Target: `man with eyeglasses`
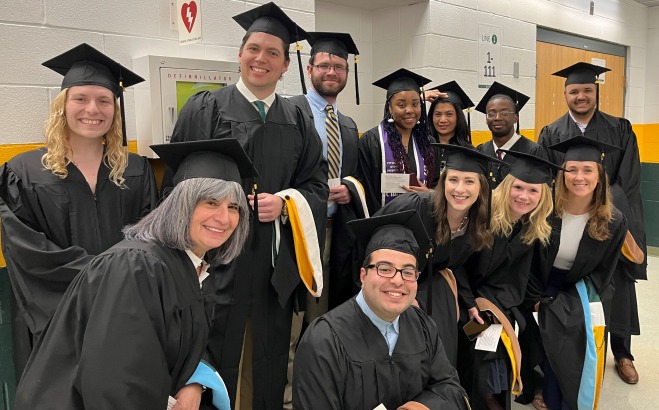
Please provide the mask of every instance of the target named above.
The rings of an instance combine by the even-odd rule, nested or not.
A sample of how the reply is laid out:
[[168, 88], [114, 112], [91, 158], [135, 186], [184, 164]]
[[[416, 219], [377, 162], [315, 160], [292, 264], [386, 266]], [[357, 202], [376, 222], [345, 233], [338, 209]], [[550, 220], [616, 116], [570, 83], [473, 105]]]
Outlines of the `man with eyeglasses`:
[[416, 295], [419, 272], [417, 268], [417, 256], [425, 256], [432, 244], [415, 209], [351, 222], [350, 226], [358, 240], [365, 248], [366, 257], [360, 272], [362, 288], [358, 295], [314, 321], [307, 330], [300, 343], [295, 361], [293, 388], [293, 408], [306, 409], [396, 409], [421, 410], [446, 408], [457, 409], [468, 409], [467, 395], [460, 385], [456, 370], [449, 364], [435, 324], [425, 313], [412, 305]]
[[[519, 133], [519, 113], [528, 101], [529, 97], [498, 82], [494, 82], [475, 109], [486, 115], [486, 123], [492, 134], [492, 140], [481, 144], [476, 148], [481, 152], [510, 164], [514, 162], [514, 158], [506, 156], [504, 150], [510, 150], [530, 154], [547, 160], [546, 152], [541, 146]], [[507, 175], [510, 167], [497, 165], [493, 170], [491, 183], [493, 190]]]

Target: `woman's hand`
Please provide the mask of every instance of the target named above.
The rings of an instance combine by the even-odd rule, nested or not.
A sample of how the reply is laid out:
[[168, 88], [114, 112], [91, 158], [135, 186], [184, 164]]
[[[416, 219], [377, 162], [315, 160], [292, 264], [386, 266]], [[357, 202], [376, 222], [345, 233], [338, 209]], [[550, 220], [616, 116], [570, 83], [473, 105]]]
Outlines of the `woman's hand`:
[[419, 181], [419, 186], [408, 186], [402, 185], [401, 187], [404, 191], [409, 192], [426, 192], [431, 190], [423, 183], [424, 182]]
[[424, 96], [425, 100], [429, 102], [433, 102], [434, 100], [439, 99], [447, 98], [449, 94], [440, 91], [438, 90], [428, 90], [424, 91]]
[[171, 410], [199, 410], [201, 399], [203, 389], [201, 385], [197, 383], [192, 383], [181, 388], [175, 397], [177, 404]]
[[473, 307], [467, 310], [470, 320], [474, 320], [478, 323], [480, 324], [484, 324], [484, 320], [480, 317], [478, 308], [477, 307]]

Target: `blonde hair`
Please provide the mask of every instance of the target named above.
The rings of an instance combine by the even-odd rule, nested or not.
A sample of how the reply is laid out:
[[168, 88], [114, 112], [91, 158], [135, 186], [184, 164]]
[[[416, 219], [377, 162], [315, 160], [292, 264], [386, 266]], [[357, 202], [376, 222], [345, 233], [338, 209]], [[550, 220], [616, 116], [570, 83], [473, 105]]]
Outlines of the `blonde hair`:
[[[609, 187], [608, 178], [601, 164], [597, 164], [599, 175], [599, 181], [593, 193], [591, 200], [587, 230], [590, 237], [596, 240], [601, 241], [607, 240], [611, 238], [611, 233], [609, 229], [609, 223], [613, 217], [612, 193]], [[569, 193], [565, 181], [564, 171], [559, 171], [556, 183], [556, 201], [555, 208], [557, 216], [561, 219], [569, 200]], [[603, 187], [606, 187], [606, 202], [602, 204]], [[566, 167], [564, 162], [563, 167]]]
[[[552, 198], [549, 186], [546, 184], [541, 184], [541, 195], [538, 204], [533, 210], [522, 217], [524, 224], [522, 236], [521, 236], [523, 243], [530, 245], [537, 239], [544, 245], [548, 244], [551, 231], [551, 227], [547, 220], [553, 210]], [[507, 237], [511, 235], [515, 224], [513, 213], [510, 207], [510, 192], [513, 185], [518, 179], [509, 173], [497, 188], [493, 191], [492, 204], [492, 213], [491, 228], [493, 235]]]
[[[67, 156], [72, 150], [69, 140], [68, 128], [65, 110], [68, 94], [68, 88], [62, 90], [52, 102], [49, 117], [46, 123], [45, 134], [47, 151], [41, 158], [43, 166], [61, 179], [65, 179], [68, 175], [67, 166], [72, 162]], [[127, 166], [128, 160], [127, 151], [123, 144], [121, 114], [118, 102], [115, 100], [115, 107], [112, 125], [103, 139], [105, 146], [103, 162], [110, 170], [110, 180], [116, 185], [122, 187], [125, 180], [123, 174]]]
[[[470, 245], [474, 251], [480, 251], [485, 248], [491, 248], [493, 241], [493, 237], [491, 231], [485, 227], [487, 226], [488, 197], [490, 193], [487, 178], [478, 172], [478, 178], [480, 185], [480, 189], [478, 198], [468, 211], [469, 219], [467, 230], [465, 234], [469, 236]], [[436, 224], [435, 241], [441, 245], [449, 243], [451, 236], [451, 232], [448, 220], [448, 203], [445, 192], [445, 183], [448, 172], [444, 171], [441, 175], [437, 186], [435, 190], [433, 201], [433, 212]]]

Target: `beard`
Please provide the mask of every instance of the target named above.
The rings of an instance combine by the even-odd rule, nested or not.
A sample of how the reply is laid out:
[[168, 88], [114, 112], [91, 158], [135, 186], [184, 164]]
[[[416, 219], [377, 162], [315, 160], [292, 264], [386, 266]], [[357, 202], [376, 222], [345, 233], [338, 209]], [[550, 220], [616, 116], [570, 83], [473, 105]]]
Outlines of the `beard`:
[[346, 87], [347, 80], [342, 82], [337, 83], [333, 83], [330, 85], [323, 83], [323, 79], [321, 75], [321, 77], [313, 77], [311, 82], [315, 90], [323, 97], [327, 97], [336, 98], [341, 91]]

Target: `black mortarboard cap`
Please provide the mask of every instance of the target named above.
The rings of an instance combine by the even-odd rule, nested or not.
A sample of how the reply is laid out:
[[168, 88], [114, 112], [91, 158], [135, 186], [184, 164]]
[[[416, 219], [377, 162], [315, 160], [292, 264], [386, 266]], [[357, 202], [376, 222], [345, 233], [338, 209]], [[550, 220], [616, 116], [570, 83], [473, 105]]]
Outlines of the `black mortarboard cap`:
[[529, 101], [530, 97], [500, 83], [495, 81], [490, 87], [475, 109], [478, 111], [487, 114], [486, 107], [489, 101], [496, 95], [502, 94], [511, 98], [515, 105], [518, 113], [521, 111], [525, 104]]
[[112, 91], [114, 95], [120, 99], [120, 105], [122, 125], [123, 146], [127, 145], [124, 102], [123, 97], [123, 89], [144, 81], [142, 77], [133, 72], [86, 43], [83, 43], [41, 64], [64, 76], [61, 89], [69, 88], [74, 86], [95, 85], [104, 87]]
[[232, 17], [234, 20], [249, 33], [254, 32], [262, 32], [276, 36], [283, 40], [285, 44], [290, 44], [302, 40], [309, 39], [308, 33], [299, 26], [289, 17], [273, 1], [252, 9]]
[[153, 150], [174, 173], [173, 181], [174, 185], [184, 180], [195, 178], [214, 178], [241, 183], [242, 179], [258, 175], [249, 157], [236, 139], [230, 138], [159, 144], [150, 146]]
[[552, 74], [552, 75], [566, 78], [565, 86], [572, 84], [595, 84], [598, 76], [603, 73], [611, 70], [608, 68], [584, 62], [579, 62]]
[[473, 102], [459, 85], [456, 81], [451, 81], [429, 89], [427, 90], [437, 90], [444, 93], [448, 94], [448, 97], [443, 99], [439, 99], [441, 103], [441, 101], [448, 100], [456, 104], [464, 110], [475, 106]]
[[474, 148], [466, 147], [453, 144], [446, 144], [432, 143], [432, 145], [440, 149], [446, 150], [446, 169], [452, 169], [460, 171], [480, 173], [487, 177], [489, 173], [490, 164], [495, 163], [508, 166], [508, 164], [502, 161], [478, 151]]
[[539, 184], [544, 183], [551, 184], [556, 173], [560, 170], [566, 171], [565, 169], [551, 162], [539, 157], [526, 153], [501, 149], [501, 151], [511, 155], [514, 160], [510, 165], [510, 173], [516, 178], [524, 182], [531, 184]]
[[420, 93], [420, 89], [425, 85], [431, 82], [431, 80], [427, 78], [412, 72], [406, 69], [400, 69], [372, 83], [372, 84], [383, 89], [387, 90], [386, 98], [387, 102], [395, 94], [402, 91], [415, 91]]
[[[564, 161], [592, 161], [601, 164], [604, 169], [604, 160], [605, 154], [618, 150], [622, 150], [621, 148], [610, 144], [599, 141], [595, 138], [591, 138], [587, 135], [596, 135], [596, 131], [587, 131], [585, 136], [580, 135], [558, 143], [548, 147], [550, 149], [565, 153]], [[606, 186], [604, 177], [602, 174], [601, 179], [603, 186], [602, 204], [606, 203]], [[603, 173], [606, 174], [606, 169]]]
[[308, 41], [311, 46], [311, 57], [319, 52], [324, 52], [335, 55], [347, 60], [349, 54], [354, 54], [354, 73], [355, 79], [356, 101], [357, 105], [360, 105], [359, 97], [358, 74], [358, 56], [359, 52], [355, 43], [350, 34], [346, 33], [328, 32], [308, 32], [310, 37]]
[[354, 234], [357, 240], [365, 249], [365, 254], [369, 255], [376, 250], [389, 249], [412, 255], [419, 261], [424, 256], [420, 252], [427, 252], [431, 247], [432, 242], [416, 210], [409, 210], [391, 214], [350, 221], [348, 225]]
[[83, 43], [41, 64], [64, 76], [61, 89], [82, 85], [98, 85], [106, 88], [113, 92], [116, 97], [120, 96], [121, 82], [124, 88], [144, 81], [144, 79], [91, 46]]

